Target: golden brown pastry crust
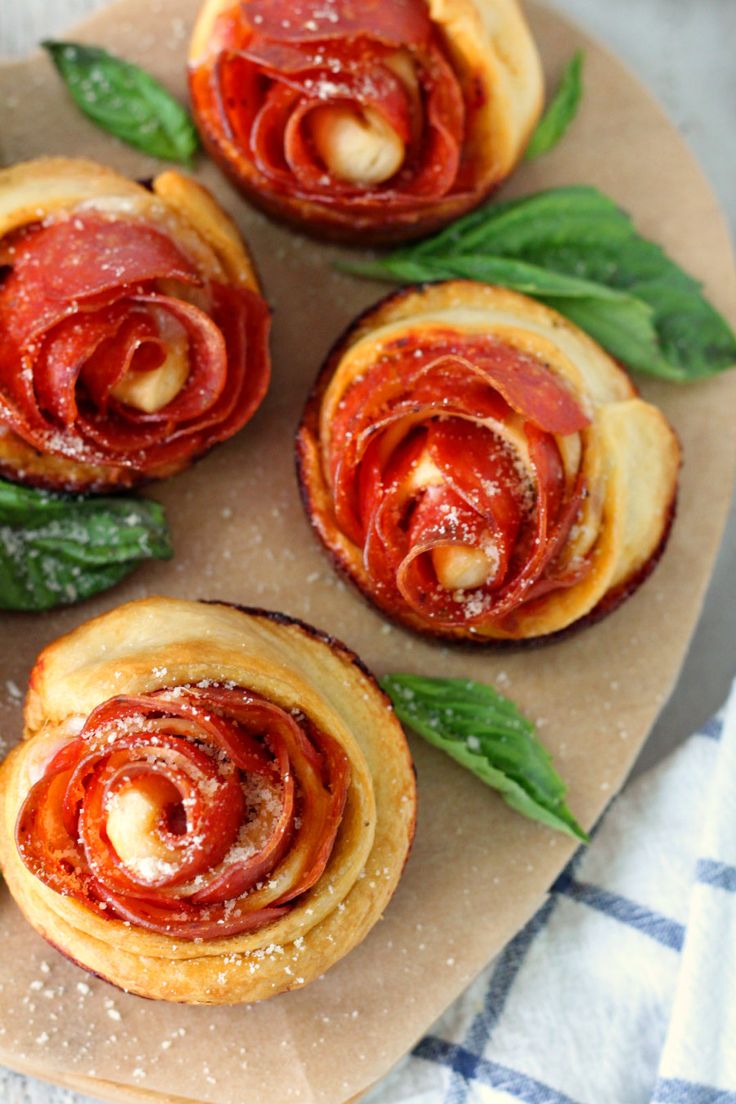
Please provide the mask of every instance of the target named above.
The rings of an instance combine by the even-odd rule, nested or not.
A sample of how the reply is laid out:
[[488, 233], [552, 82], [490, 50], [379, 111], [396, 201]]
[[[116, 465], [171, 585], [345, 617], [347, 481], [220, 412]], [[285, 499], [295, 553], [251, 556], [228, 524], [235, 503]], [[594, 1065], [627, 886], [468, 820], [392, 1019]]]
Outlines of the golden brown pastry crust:
[[[153, 597], [126, 604], [83, 625], [46, 648], [35, 663], [26, 704], [24, 740], [0, 767], [0, 857], [8, 887], [31, 924], [60, 951], [87, 969], [126, 990], [148, 997], [190, 1003], [231, 1003], [263, 999], [313, 980], [361, 941], [381, 915], [398, 883], [414, 835], [415, 787], [412, 764], [403, 732], [378, 684], [348, 648], [310, 627], [283, 615], [222, 605]], [[148, 693], [162, 687], [196, 683], [202, 680], [233, 681], [288, 709], [297, 708], [339, 742], [350, 759], [351, 777], [347, 803], [335, 846], [323, 875], [287, 914], [261, 930], [203, 942], [180, 941], [105, 918], [75, 899], [57, 894], [31, 874], [18, 855], [14, 834], [19, 807], [52, 751], [96, 705], [115, 695]]]
[[[261, 295], [261, 288], [253, 262], [234, 222], [206, 189], [189, 177], [175, 170], [166, 170], [154, 178], [149, 189], [94, 161], [52, 157], [19, 163], [0, 170], [0, 249], [6, 236], [55, 216], [82, 211], [119, 212], [159, 228], [190, 257], [202, 277]], [[0, 474], [24, 483], [53, 490], [114, 490], [173, 475], [191, 462], [192, 457], [163, 464], [143, 476], [135, 468], [111, 464], [93, 464], [40, 451], [0, 421]]]
[[[451, 640], [491, 644], [539, 642], [589, 622], [611, 611], [635, 590], [655, 566], [665, 546], [674, 516], [680, 460], [680, 443], [660, 410], [640, 398], [628, 376], [589, 336], [554, 311], [519, 293], [470, 281], [458, 280], [400, 290], [366, 311], [332, 348], [308, 400], [297, 436], [297, 464], [302, 498], [309, 520], [337, 567], [384, 613], [412, 629]], [[573, 530], [576, 554], [590, 558], [593, 567], [577, 584], [557, 590], [516, 610], [513, 625], [439, 626], [409, 607], [381, 596], [365, 566], [363, 550], [340, 529], [335, 516], [333, 493], [328, 473], [333, 416], [345, 394], [387, 347], [406, 338], [430, 349], [432, 332], [449, 331], [460, 336], [489, 335], [548, 366], [570, 389], [591, 421], [581, 433], [556, 439], [571, 479], [575, 472], [584, 474], [588, 488]]]
[[466, 104], [473, 104], [462, 146], [462, 163], [473, 165], [471, 184], [455, 193], [451, 191], [428, 205], [386, 211], [381, 220], [354, 207], [324, 203], [306, 196], [291, 195], [273, 187], [231, 134], [218, 124], [209, 110], [200, 109], [199, 84], [210, 75], [217, 56], [215, 27], [219, 19], [238, 8], [234, 0], [204, 0], [189, 47], [190, 86], [194, 112], [202, 139], [214, 160], [251, 201], [268, 214], [316, 236], [347, 243], [388, 244], [429, 234], [479, 204], [508, 176], [520, 160], [543, 106], [543, 77], [537, 49], [517, 0], [427, 0], [429, 15], [456, 74]]

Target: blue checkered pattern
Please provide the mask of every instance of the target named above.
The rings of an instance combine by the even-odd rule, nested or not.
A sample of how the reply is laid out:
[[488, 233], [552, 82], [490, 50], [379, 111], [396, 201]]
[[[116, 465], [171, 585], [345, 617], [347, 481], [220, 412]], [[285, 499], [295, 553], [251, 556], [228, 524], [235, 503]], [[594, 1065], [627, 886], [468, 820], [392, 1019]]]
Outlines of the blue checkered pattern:
[[366, 1098], [366, 1104], [658, 1104], [736, 1104], [736, 683], [729, 704], [662, 765], [628, 786], [599, 825], [590, 848], [580, 849], [554, 884], [544, 905], [397, 1069]]

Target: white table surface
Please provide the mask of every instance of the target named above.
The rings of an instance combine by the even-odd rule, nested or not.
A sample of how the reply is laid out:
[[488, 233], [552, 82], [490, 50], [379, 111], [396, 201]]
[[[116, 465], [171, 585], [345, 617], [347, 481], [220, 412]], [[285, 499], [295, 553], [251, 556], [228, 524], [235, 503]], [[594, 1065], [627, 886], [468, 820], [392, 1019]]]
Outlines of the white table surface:
[[[572, 17], [616, 52], [654, 92], [700, 161], [728, 215], [731, 226], [736, 230], [736, 145], [733, 122], [736, 99], [736, 67], [733, 63], [733, 45], [736, 40], [736, 0], [554, 0], [555, 6]], [[688, 735], [724, 702], [736, 663], [736, 511], [734, 507], [705, 607], [677, 688], [661, 716], [640, 759], [637, 771], [651, 764]], [[105, 5], [106, 0], [0, 0], [0, 58], [24, 55], [40, 38], [58, 35], [88, 13]], [[90, 1099], [0, 1070], [0, 1099], [6, 1104], [86, 1104]]]

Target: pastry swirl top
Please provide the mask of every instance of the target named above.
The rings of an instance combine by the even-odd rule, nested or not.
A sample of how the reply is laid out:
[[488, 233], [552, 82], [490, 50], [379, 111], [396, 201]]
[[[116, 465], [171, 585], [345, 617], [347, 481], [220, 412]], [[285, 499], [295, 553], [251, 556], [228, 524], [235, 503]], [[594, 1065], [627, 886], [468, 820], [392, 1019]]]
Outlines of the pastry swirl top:
[[367, 313], [335, 348], [308, 404], [299, 434], [300, 471], [307, 508], [314, 526], [343, 569], [385, 611], [413, 627], [457, 639], [518, 640], [549, 636], [593, 614], [605, 612], [638, 582], [657, 556], [672, 520], [680, 452], [674, 433], [658, 410], [638, 397], [628, 377], [589, 337], [554, 312], [518, 294], [463, 280], [400, 292]]
[[0, 470], [21, 481], [78, 490], [122, 487], [177, 471], [216, 442], [226, 439], [245, 424], [264, 397], [270, 374], [268, 346], [269, 315], [249, 257], [235, 227], [210, 194], [192, 180], [173, 170], [159, 175], [148, 189], [92, 162], [53, 158], [19, 164], [0, 172], [0, 410]]
[[0, 773], [0, 852], [8, 885], [33, 925], [70, 957], [126, 989], [166, 999], [216, 1003], [256, 999], [305, 983], [350, 949], [377, 919], [394, 889], [406, 859], [414, 824], [414, 781], [403, 733], [380, 690], [346, 648], [289, 619], [220, 605], [162, 599], [132, 602], [83, 626], [43, 651], [33, 672], [26, 710], [26, 740], [9, 756]]
[[537, 53], [515, 0], [405, 0], [389, 4], [348, 0], [300, 0], [295, 4], [277, 0], [206, 0], [190, 46], [190, 84], [195, 117], [211, 153], [258, 204], [319, 234], [355, 240], [389, 240], [425, 233], [477, 204], [515, 166], [541, 107], [542, 81]]

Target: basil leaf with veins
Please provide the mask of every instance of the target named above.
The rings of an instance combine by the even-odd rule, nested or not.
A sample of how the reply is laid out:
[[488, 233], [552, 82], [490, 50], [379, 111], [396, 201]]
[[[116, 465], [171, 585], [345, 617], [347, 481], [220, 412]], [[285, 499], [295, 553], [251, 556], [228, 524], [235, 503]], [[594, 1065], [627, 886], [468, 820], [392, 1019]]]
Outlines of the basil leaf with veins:
[[101, 128], [130, 145], [160, 159], [190, 164], [199, 144], [197, 132], [188, 110], [145, 70], [110, 53], [105, 49], [80, 43], [45, 40], [43, 44], [79, 109]]
[[431, 678], [405, 674], [390, 674], [379, 680], [401, 721], [501, 794], [504, 801], [517, 812], [583, 842], [589, 839], [565, 804], [566, 786], [553, 767], [551, 755], [536, 737], [534, 724], [524, 716], [513, 702], [488, 685], [467, 679]]
[[143, 561], [150, 558], [169, 559], [173, 553], [163, 508], [156, 502], [144, 498], [71, 496], [55, 494], [0, 481], [0, 609], [20, 611], [45, 610], [83, 600], [118, 583]]
[[704, 297], [700, 283], [671, 260], [659, 245], [640, 236], [628, 215], [595, 187], [577, 185], [557, 188], [475, 210], [426, 240], [369, 260], [339, 261], [340, 270], [374, 279], [408, 283], [466, 278], [513, 289], [548, 304], [582, 328], [627, 367], [680, 383], [710, 376], [736, 365], [736, 337], [727, 322]]

